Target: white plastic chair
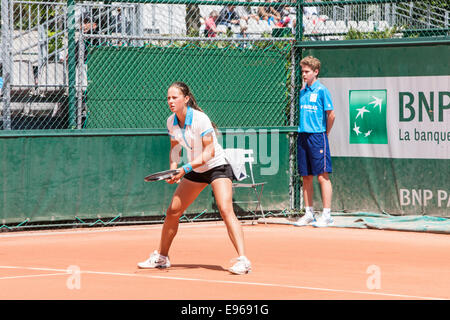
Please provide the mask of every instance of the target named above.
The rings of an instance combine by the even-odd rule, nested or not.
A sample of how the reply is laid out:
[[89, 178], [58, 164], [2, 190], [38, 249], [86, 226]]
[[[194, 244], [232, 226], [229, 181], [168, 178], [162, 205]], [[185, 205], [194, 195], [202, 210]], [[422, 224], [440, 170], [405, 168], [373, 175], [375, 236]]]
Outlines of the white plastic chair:
[[376, 30], [380, 31], [384, 31], [388, 29], [389, 29], [389, 23], [386, 21], [379, 21], [374, 25], [376, 26]]
[[[233, 203], [256, 203], [254, 215], [257, 216], [256, 213], [258, 209], [260, 210], [264, 221], [266, 224], [265, 216], [263, 208], [261, 204], [261, 200], [264, 186], [266, 182], [255, 182], [253, 171], [253, 166], [254, 160], [253, 155], [253, 151], [254, 150], [250, 149], [229, 148], [224, 150], [228, 163], [232, 166], [234, 175], [238, 181], [232, 184], [233, 190], [237, 188], [252, 188], [255, 193], [256, 200], [250, 201], [233, 201]], [[247, 174], [247, 166], [249, 170], [250, 175]], [[249, 179], [248, 183], [244, 182]]]
[[358, 23], [357, 30], [361, 32], [368, 32], [372, 31], [369, 25], [369, 22], [367, 21], [359, 21]]
[[317, 20], [314, 26], [313, 34], [314, 33], [326, 33], [326, 29], [325, 22], [322, 20]]
[[225, 25], [221, 24], [219, 25], [217, 25], [216, 28], [217, 30], [223, 32], [227, 32], [227, 27]]
[[332, 20], [328, 20], [326, 21], [325, 22], [325, 33], [336, 33], [336, 25], [334, 21]]
[[249, 18], [247, 28], [247, 33], [249, 34], [253, 34], [262, 33], [259, 24], [255, 19], [251, 18]]
[[358, 26], [358, 22], [356, 21], [351, 21], [353, 20], [349, 21], [348, 20], [347, 27], [348, 25], [348, 30], [352, 29], [357, 30]]
[[314, 27], [313, 21], [308, 19], [305, 19], [304, 22], [304, 34], [310, 35], [313, 31]]
[[341, 20], [337, 20], [339, 21], [336, 21], [336, 32], [339, 33], [344, 33], [348, 32], [348, 28], [345, 22], [346, 21]]

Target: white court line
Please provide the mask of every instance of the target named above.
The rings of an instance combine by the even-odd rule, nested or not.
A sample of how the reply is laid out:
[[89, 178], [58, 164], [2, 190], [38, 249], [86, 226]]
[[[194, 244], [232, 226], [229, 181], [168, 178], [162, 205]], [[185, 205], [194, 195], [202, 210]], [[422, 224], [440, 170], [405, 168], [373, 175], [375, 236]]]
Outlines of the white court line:
[[[291, 289], [331, 292], [340, 293], [359, 294], [402, 298], [411, 299], [434, 300], [448, 300], [448, 298], [444, 298], [420, 296], [390, 293], [377, 292], [339, 289], [325, 288], [291, 285], [268, 283], [239, 281], [219, 280], [215, 280], [169, 276], [162, 276], [142, 274], [109, 272], [91, 271], [80, 271], [81, 274], [111, 275], [114, 276], [139, 277], [157, 279], [203, 282], [209, 283], [232, 284], [251, 286], [272, 287]], [[55, 271], [66, 272], [67, 276], [67, 270], [43, 268], [24, 267], [16, 266], [0, 266], [0, 269], [4, 268], [15, 269], [36, 270], [47, 271], [51, 270]]]
[[52, 268], [31, 267], [15, 266], [0, 266], [0, 269], [20, 269], [29, 270], [46, 271], [64, 272], [68, 273], [67, 272], [67, 270], [64, 270]]
[[4, 277], [0, 277], [0, 280], [16, 279], [31, 278], [44, 277], [51, 276], [68, 275], [66, 271], [66, 273], [59, 272], [61, 273], [45, 274], [30, 275], [14, 276]]

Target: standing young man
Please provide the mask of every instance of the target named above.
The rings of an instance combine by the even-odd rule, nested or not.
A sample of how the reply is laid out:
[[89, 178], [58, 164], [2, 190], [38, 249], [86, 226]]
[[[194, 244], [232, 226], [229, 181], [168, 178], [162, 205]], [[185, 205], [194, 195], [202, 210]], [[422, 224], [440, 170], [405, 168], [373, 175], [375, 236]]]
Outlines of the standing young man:
[[[321, 65], [319, 59], [309, 56], [301, 60], [300, 64], [302, 69], [302, 77], [304, 84], [300, 92], [300, 119], [298, 132], [297, 148], [298, 168], [299, 172], [303, 179], [303, 194], [305, 207], [306, 211], [304, 216], [294, 223], [295, 226], [303, 226], [311, 224], [317, 227], [324, 227], [334, 224], [331, 215], [332, 185], [328, 174], [332, 172], [331, 158], [328, 139], [328, 136], [335, 120], [335, 115], [330, 93], [328, 89], [318, 80]], [[313, 204], [313, 176], [317, 176], [321, 191], [323, 210], [322, 214], [316, 219], [314, 215]]]

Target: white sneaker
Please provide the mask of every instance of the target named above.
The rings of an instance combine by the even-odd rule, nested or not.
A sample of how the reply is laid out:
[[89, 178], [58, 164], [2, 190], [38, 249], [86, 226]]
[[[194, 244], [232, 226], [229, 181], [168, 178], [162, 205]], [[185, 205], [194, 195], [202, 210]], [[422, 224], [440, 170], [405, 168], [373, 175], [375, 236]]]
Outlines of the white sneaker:
[[334, 221], [331, 216], [327, 216], [325, 217], [322, 215], [318, 217], [317, 220], [313, 223], [311, 224], [315, 227], [326, 227], [334, 225]]
[[309, 225], [314, 222], [316, 221], [313, 215], [306, 215], [306, 214], [300, 218], [295, 222], [292, 224], [295, 226], [304, 226]]
[[171, 265], [168, 257], [160, 255], [156, 250], [155, 250], [146, 261], [140, 262], [138, 263], [138, 267], [143, 269], [152, 268], [169, 268]]
[[251, 264], [249, 260], [244, 256], [242, 256], [232, 260], [232, 262], [236, 261], [233, 265], [233, 266], [229, 268], [229, 270], [231, 273], [240, 275], [250, 273], [251, 271]]

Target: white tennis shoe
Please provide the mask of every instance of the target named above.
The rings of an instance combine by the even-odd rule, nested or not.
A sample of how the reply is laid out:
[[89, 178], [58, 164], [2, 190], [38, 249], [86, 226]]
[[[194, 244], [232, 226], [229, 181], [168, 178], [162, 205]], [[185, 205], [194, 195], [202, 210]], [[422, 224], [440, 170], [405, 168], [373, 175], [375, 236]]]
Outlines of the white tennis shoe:
[[310, 224], [315, 222], [316, 220], [313, 215], [308, 214], [306, 214], [300, 218], [295, 222], [292, 224], [295, 226], [303, 226], [310, 225]]
[[334, 221], [331, 216], [327, 215], [328, 216], [320, 215], [315, 222], [311, 224], [315, 227], [326, 227], [334, 225]]
[[155, 250], [150, 256], [147, 260], [138, 263], [138, 267], [142, 269], [155, 268], [169, 268], [171, 265], [168, 257], [161, 255]]
[[242, 256], [235, 259], [231, 259], [233, 260], [231, 261], [235, 263], [228, 269], [231, 273], [240, 275], [250, 273], [251, 271], [251, 264], [249, 260], [244, 256]]

